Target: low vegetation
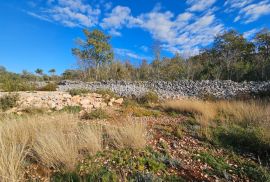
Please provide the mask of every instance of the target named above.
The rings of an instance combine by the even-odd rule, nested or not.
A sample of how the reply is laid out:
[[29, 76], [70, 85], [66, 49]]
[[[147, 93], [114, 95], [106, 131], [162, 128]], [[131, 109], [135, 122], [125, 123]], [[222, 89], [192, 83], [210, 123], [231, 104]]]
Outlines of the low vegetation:
[[56, 91], [57, 89], [57, 84], [53, 83], [48, 83], [42, 87], [37, 90], [41, 91]]
[[186, 115], [194, 119], [200, 126], [200, 128], [203, 132], [202, 134], [215, 143], [216, 143], [225, 147], [230, 147], [239, 151], [251, 152], [260, 157], [269, 161], [268, 154], [270, 151], [270, 136], [268, 131], [270, 131], [270, 114], [269, 105], [259, 102], [252, 101], [248, 102], [240, 101], [220, 101], [214, 102], [185, 100], [183, 101], [173, 101], [162, 104], [163, 109], [168, 112], [175, 112]]
[[81, 159], [90, 155], [93, 155], [111, 146], [115, 149], [122, 148], [144, 148], [146, 141], [145, 129], [144, 124], [140, 123], [123, 123], [120, 125], [111, 125], [98, 123], [82, 126], [79, 119], [74, 115], [62, 113], [51, 115], [36, 115], [21, 117], [9, 117], [1, 121], [0, 130], [0, 177], [1, 181], [21, 181], [25, 174], [24, 169], [28, 167], [29, 163], [26, 161], [36, 161], [49, 169], [52, 168], [57, 171], [71, 172], [75, 170], [77, 165]]
[[2, 96], [0, 99], [0, 111], [5, 111], [14, 107], [15, 107], [19, 98], [20, 97], [16, 94], [9, 94]]
[[72, 89], [68, 91], [70, 92], [69, 93], [71, 96], [82, 95], [89, 93], [90, 93], [90, 91], [86, 89]]
[[101, 119], [105, 119], [109, 118], [109, 116], [105, 110], [101, 109], [97, 109], [95, 110], [94, 110], [90, 112], [86, 112], [80, 117], [83, 119], [88, 120], [99, 119], [103, 120]]

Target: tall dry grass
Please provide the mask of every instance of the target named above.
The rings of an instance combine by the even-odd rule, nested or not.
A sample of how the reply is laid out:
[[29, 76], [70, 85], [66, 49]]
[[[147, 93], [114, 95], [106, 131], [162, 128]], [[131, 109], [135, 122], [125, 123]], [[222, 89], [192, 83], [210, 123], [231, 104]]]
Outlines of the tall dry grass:
[[161, 106], [164, 110], [169, 111], [177, 112], [179, 113], [192, 114], [201, 124], [208, 125], [210, 121], [214, 120], [217, 114], [217, 106], [215, 103], [206, 101], [194, 100], [183, 100], [179, 101], [171, 101], [163, 103]]
[[220, 101], [212, 102], [197, 100], [180, 100], [178, 101], [172, 101], [166, 102], [162, 104], [162, 108], [167, 111], [172, 111], [180, 113], [187, 113], [192, 114], [195, 119], [203, 126], [201, 129], [205, 130], [204, 135], [209, 135], [208, 130], [209, 132], [209, 126], [214, 127], [218, 121], [225, 126], [238, 125], [244, 128], [251, 128], [257, 130], [261, 133], [261, 139], [264, 143], [268, 143], [270, 146], [270, 104], [266, 104], [261, 102], [255, 101], [251, 101], [247, 102], [243, 101]]
[[141, 122], [137, 122], [129, 121], [124, 123], [123, 123], [116, 125], [118, 126], [112, 125], [106, 125], [105, 128], [110, 142], [114, 147], [119, 148], [124, 148], [126, 147], [134, 149], [140, 149], [146, 146], [146, 124]]
[[10, 117], [3, 119], [0, 123], [0, 181], [22, 181], [24, 175], [25, 163], [26, 158], [31, 158], [50, 168], [52, 167], [57, 170], [62, 170], [70, 172], [74, 170], [77, 164], [78, 160], [86, 155], [91, 155], [104, 149], [105, 138], [103, 136], [110, 136], [111, 141], [117, 141], [121, 147], [129, 147], [133, 148], [145, 146], [145, 131], [143, 125], [131, 124], [124, 124], [121, 126], [106, 125], [95, 123], [85, 125], [80, 122], [79, 118], [75, 115], [64, 113], [59, 113], [52, 115], [34, 115], [23, 117]]

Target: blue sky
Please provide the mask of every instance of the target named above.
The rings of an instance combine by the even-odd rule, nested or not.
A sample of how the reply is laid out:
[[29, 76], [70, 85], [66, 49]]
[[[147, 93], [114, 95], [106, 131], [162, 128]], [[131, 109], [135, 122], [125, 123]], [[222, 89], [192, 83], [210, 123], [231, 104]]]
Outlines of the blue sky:
[[270, 0], [171, 0], [132, 0], [22, 0], [0, 0], [0, 65], [5, 66], [8, 70], [19, 72], [25, 69], [33, 72], [37, 68], [42, 68], [45, 72], [54, 67], [59, 74], [68, 68], [76, 68], [76, 59], [71, 53], [71, 48], [75, 47], [75, 42], [76, 38], [83, 37], [81, 29], [86, 28], [91, 30], [97, 28], [113, 36], [111, 42], [114, 48], [116, 59], [123, 60], [129, 59], [135, 64], [140, 64], [142, 59], [146, 59], [150, 61], [153, 56], [151, 49], [153, 43], [157, 41], [162, 45], [162, 56], [171, 56], [177, 52], [185, 56], [197, 54], [200, 48], [210, 46], [215, 36], [216, 35], [230, 29], [235, 29], [242, 33], [246, 38], [251, 39], [254, 34], [264, 28], [270, 28]]

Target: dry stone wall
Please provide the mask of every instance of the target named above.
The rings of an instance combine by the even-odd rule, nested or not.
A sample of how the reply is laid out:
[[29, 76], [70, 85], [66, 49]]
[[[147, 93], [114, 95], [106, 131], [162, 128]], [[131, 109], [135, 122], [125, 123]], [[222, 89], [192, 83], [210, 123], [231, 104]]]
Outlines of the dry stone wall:
[[243, 82], [239, 83], [228, 80], [229, 81], [221, 81], [217, 80], [213, 81], [206, 80], [202, 81], [197, 81], [184, 80], [180, 81], [174, 81], [170, 82], [162, 81], [149, 81], [139, 82], [117, 81], [87, 82], [89, 83], [78, 81], [60, 81], [58, 91], [66, 91], [72, 89], [78, 89], [78, 88], [91, 90], [94, 91], [98, 89], [109, 89], [121, 96], [134, 96], [138, 97], [142, 95], [148, 91], [153, 91], [157, 92], [160, 97], [164, 99], [169, 98], [195, 97], [200, 97], [203, 95], [210, 95], [214, 97], [219, 98], [226, 99], [235, 97], [242, 94], [258, 93], [263, 92], [270, 92], [270, 81], [266, 82]]

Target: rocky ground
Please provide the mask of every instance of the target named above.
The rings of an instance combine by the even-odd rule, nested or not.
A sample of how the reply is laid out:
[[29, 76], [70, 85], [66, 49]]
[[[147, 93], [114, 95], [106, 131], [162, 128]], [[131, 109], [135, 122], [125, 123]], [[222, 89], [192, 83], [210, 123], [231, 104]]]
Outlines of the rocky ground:
[[[109, 96], [110, 95], [104, 96], [100, 94], [93, 93], [89, 93], [82, 95], [78, 95], [72, 96], [67, 92], [55, 91], [51, 92], [40, 91], [36, 92], [21, 92], [11, 93], [14, 95], [18, 95], [18, 99], [16, 107], [12, 108], [9, 112], [19, 112], [23, 110], [31, 108], [35, 108], [51, 110], [57, 110], [55, 111], [61, 110], [66, 107], [73, 106], [78, 106], [85, 110], [89, 112], [93, 109], [97, 109], [112, 106], [115, 104], [122, 104], [123, 100], [121, 97], [117, 99]], [[5, 92], [0, 92], [0, 98], [5, 95], [10, 94]]]
[[65, 91], [77, 88], [88, 89], [93, 91], [99, 89], [109, 89], [121, 96], [139, 96], [150, 90], [157, 92], [160, 97], [164, 99], [171, 98], [194, 97], [210, 96], [222, 99], [226, 99], [236, 97], [240, 95], [251, 94], [259, 94], [262, 92], [270, 92], [270, 82], [245, 82], [239, 83], [231, 81], [218, 81], [220, 80], [211, 81], [207, 80], [201, 81], [182, 80], [180, 81], [174, 81], [170, 82], [162, 81], [148, 81], [140, 82], [118, 81], [114, 81], [92, 82], [87, 83], [79, 81], [60, 81], [58, 91]]

